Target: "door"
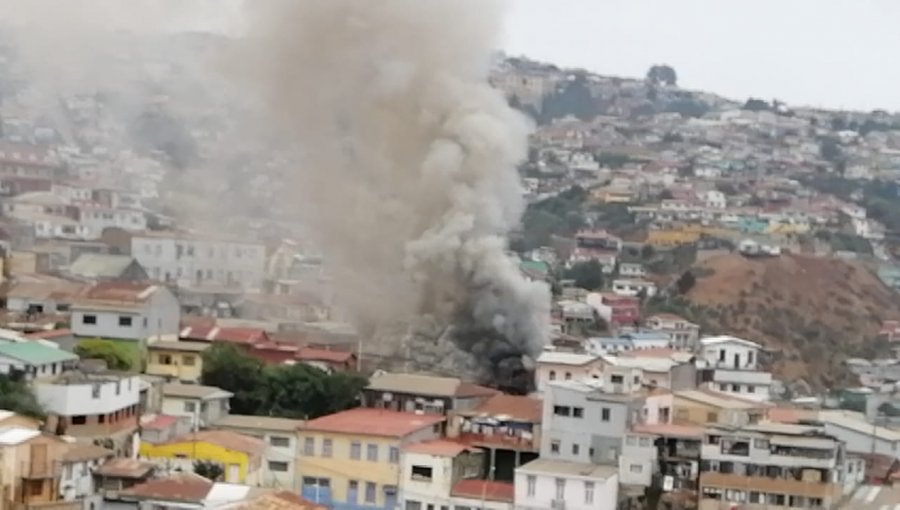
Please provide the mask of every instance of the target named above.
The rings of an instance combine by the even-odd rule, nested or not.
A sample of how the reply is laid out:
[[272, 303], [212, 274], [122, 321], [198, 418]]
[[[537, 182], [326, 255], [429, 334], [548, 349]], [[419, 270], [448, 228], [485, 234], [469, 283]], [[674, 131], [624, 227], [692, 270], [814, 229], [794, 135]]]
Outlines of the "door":
[[354, 480], [349, 481], [347, 496], [347, 503], [350, 505], [356, 505], [358, 500], [358, 481]]
[[239, 464], [229, 464], [226, 477], [226, 481], [230, 483], [240, 483], [239, 476]]

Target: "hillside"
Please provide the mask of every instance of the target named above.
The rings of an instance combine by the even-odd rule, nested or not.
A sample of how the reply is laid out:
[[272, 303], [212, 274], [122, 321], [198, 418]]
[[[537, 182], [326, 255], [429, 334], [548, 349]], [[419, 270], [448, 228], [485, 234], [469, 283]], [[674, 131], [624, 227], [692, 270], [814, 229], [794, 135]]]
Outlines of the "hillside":
[[748, 259], [736, 254], [716, 256], [703, 262], [694, 270], [698, 276], [695, 286], [686, 295], [692, 305], [690, 314], [711, 332], [729, 333], [762, 343], [772, 351], [773, 371], [786, 381], [803, 379], [815, 385], [839, 382], [847, 375], [841, 364], [847, 357], [873, 355], [884, 348], [875, 338], [882, 320], [900, 317], [900, 296], [882, 284], [874, 274], [861, 264], [840, 260], [788, 255], [775, 258]]

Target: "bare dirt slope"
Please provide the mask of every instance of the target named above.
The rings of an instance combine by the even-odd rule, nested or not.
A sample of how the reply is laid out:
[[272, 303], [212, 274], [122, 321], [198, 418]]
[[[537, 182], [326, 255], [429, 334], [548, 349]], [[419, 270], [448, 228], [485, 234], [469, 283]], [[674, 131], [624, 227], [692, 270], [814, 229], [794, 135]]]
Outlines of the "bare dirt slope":
[[697, 283], [686, 295], [693, 305], [694, 315], [710, 332], [729, 333], [761, 343], [773, 351], [773, 371], [788, 382], [801, 377], [816, 385], [838, 383], [846, 373], [840, 368], [847, 357], [873, 354], [879, 345], [875, 338], [883, 319], [900, 318], [900, 296], [881, 282], [870, 270], [860, 263], [792, 255], [770, 258], [748, 258], [735, 254], [727, 254], [705, 260], [697, 266]]

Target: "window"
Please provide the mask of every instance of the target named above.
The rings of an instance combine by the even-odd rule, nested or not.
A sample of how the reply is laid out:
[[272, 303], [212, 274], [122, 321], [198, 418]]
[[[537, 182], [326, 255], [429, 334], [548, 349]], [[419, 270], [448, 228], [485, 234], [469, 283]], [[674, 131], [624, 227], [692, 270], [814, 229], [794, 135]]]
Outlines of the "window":
[[633, 436], [627, 436], [626, 439], [626, 445], [631, 446], [635, 446], [637, 443], [637, 438]]
[[534, 497], [536, 490], [536, 475], [527, 475], [526, 482], [527, 480], [527, 497]]
[[573, 417], [579, 418], [583, 418], [583, 412], [584, 412], [583, 408], [579, 407], [573, 407]]
[[73, 416], [71, 422], [74, 425], [81, 425], [86, 424], [86, 416], [82, 415], [76, 415], [78, 416]]
[[572, 448], [572, 454], [577, 456], [578, 455], [579, 455], [580, 448], [578, 444], [577, 443], [573, 443]]
[[309, 456], [314, 456], [315, 446], [315, 441], [313, 437], [308, 437], [304, 439], [304, 447], [303, 451], [304, 455]]
[[290, 447], [290, 438], [281, 436], [270, 436], [269, 441], [270, 445], [274, 447]]
[[740, 392], [740, 385], [736, 384], [731, 384], [732, 392]]
[[365, 489], [365, 501], [368, 503], [374, 503], [376, 496], [376, 484], [372, 482], [367, 482]]
[[194, 366], [195, 364], [195, 356], [193, 355], [183, 355], [182, 357], [182, 361], [184, 366]]
[[629, 470], [630, 468], [630, 472], [635, 473], [642, 473], [643, 471], [643, 466], [640, 464], [631, 464]]
[[726, 392], [727, 390], [728, 392], [728, 385], [726, 384], [720, 384], [719, 387], [720, 391]]
[[268, 461], [268, 467], [269, 471], [274, 472], [286, 472], [289, 470], [289, 466], [288, 462], [276, 461]]
[[560, 451], [560, 441], [558, 440], [552, 440], [551, 443], [551, 453], [559, 455]]
[[707, 422], [709, 423], [713, 423], [717, 422], [717, 414], [714, 412], [708, 412], [707, 415]]
[[585, 504], [592, 504], [594, 500], [594, 490], [595, 486], [594, 482], [586, 481], [584, 486], [585, 500]]
[[422, 510], [422, 503], [418, 501], [410, 500], [406, 500], [405, 505], [405, 510]]
[[421, 481], [432, 481], [432, 467], [428, 466], [419, 466], [413, 465], [411, 469], [411, 479]]
[[104, 414], [100, 414], [102, 415], [98, 415], [98, 423], [102, 424], [105, 423], [106, 419], [106, 415]]
[[620, 375], [611, 375], [611, 383], [614, 384], [622, 384], [624, 381], [624, 376]]
[[569, 372], [566, 372], [564, 376], [564, 379], [567, 380], [571, 380], [572, 376], [573, 375]]
[[118, 325], [121, 327], [131, 327], [132, 325], [132, 317], [128, 316], [121, 316], [121, 314], [118, 318]]
[[555, 478], [555, 499], [560, 500], [564, 500], [565, 486], [565, 479], [559, 478]]
[[554, 380], [556, 379], [556, 372], [551, 370], [549, 373], [549, 380], [553, 381]]
[[601, 421], [608, 422], [610, 421], [611, 413], [610, 409], [605, 407], [601, 409]]
[[332, 439], [324, 439], [322, 443], [322, 457], [329, 458], [332, 456]]
[[350, 458], [353, 460], [361, 460], [361, 444], [358, 442], [352, 442], [350, 446]]
[[160, 364], [165, 365], [171, 365], [172, 363], [172, 359], [171, 355], [165, 354], [162, 354], [158, 355], [158, 360]]
[[754, 439], [754, 448], [768, 450], [769, 448], [769, 441], [765, 439]]
[[378, 445], [374, 444], [367, 444], [367, 460], [371, 462], [378, 462]]
[[184, 402], [184, 411], [192, 413], [196, 411], [196, 403], [194, 402]]
[[70, 305], [65, 303], [58, 303], [56, 308], [58, 312], [69, 312], [70, 310]]
[[399, 448], [395, 447], [390, 447], [389, 452], [389, 462], [394, 464], [399, 463]]
[[96, 315], [82, 315], [82, 324], [89, 325], [96, 325], [97, 321], [97, 319]]
[[567, 406], [554, 406], [554, 414], [558, 416], [570, 416], [571, 412], [571, 408]]
[[650, 438], [648, 437], [641, 437], [639, 440], [639, 445], [645, 447], [650, 446], [651, 442]]

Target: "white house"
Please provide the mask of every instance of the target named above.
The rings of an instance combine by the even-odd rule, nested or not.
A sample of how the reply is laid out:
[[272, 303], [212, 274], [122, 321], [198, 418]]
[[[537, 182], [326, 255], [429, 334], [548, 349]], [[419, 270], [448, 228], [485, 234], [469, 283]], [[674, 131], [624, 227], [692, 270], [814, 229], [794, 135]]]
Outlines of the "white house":
[[114, 456], [114, 452], [105, 448], [90, 444], [82, 445], [72, 444], [63, 456], [61, 462], [61, 471], [59, 483], [59, 495], [65, 501], [82, 501], [97, 500], [96, 503], [100, 503], [93, 471]]
[[146, 270], [151, 277], [160, 281], [173, 282], [185, 287], [226, 287], [248, 290], [261, 289], [265, 277], [266, 259], [264, 244], [240, 240], [228, 240], [201, 236], [193, 234], [172, 232], [157, 233], [136, 235], [131, 240], [131, 253]]
[[701, 192], [699, 197], [705, 207], [712, 209], [725, 209], [727, 206], [727, 200], [725, 195], [721, 191], [713, 190]]
[[[401, 456], [401, 501], [400, 508], [421, 510], [445, 508], [477, 507], [492, 510], [512, 510], [513, 485], [479, 479], [485, 454], [481, 450], [453, 441], [437, 439], [412, 444], [404, 447]], [[484, 495], [484, 506], [480, 504]]]
[[642, 293], [647, 297], [653, 297], [657, 292], [657, 286], [652, 282], [644, 280], [632, 279], [617, 279], [613, 281], [613, 292], [618, 295], [623, 296], [637, 296]]
[[761, 346], [757, 343], [727, 335], [701, 338], [700, 382], [702, 386], [721, 392], [756, 401], [769, 401], [772, 383], [772, 375], [758, 368]]
[[28, 381], [39, 377], [59, 374], [78, 363], [78, 356], [70, 352], [61, 349], [49, 342], [0, 340], [0, 374], [9, 374], [13, 372], [21, 372]]
[[543, 351], [536, 360], [535, 373], [535, 384], [537, 392], [543, 391], [548, 382], [560, 380], [574, 380], [601, 379], [603, 369], [603, 362], [599, 355], [558, 351]]
[[618, 470], [616, 466], [600, 465], [539, 458], [515, 469], [515, 508], [522, 510], [607, 510], [617, 508], [618, 496]]
[[144, 212], [136, 209], [109, 207], [98, 204], [92, 204], [78, 207], [79, 217], [79, 223], [86, 231], [89, 239], [99, 239], [105, 228], [115, 227], [130, 231], [140, 232], [147, 229], [147, 219]]
[[179, 335], [180, 307], [177, 298], [164, 286], [146, 283], [117, 282], [116, 281], [96, 283], [75, 299], [72, 305], [71, 330], [78, 336], [151, 341], [162, 337]]
[[619, 275], [624, 277], [628, 277], [641, 278], [647, 274], [643, 264], [639, 263], [630, 263], [622, 262], [619, 266]]

